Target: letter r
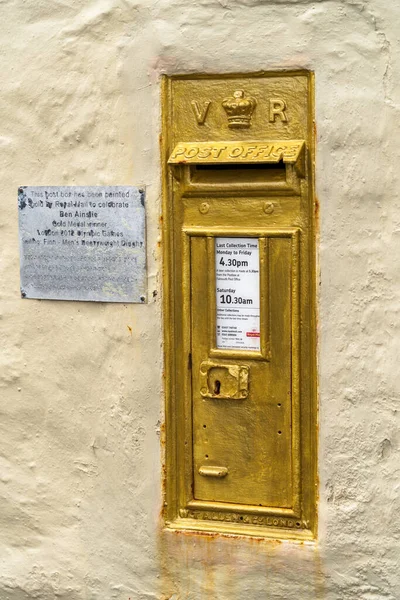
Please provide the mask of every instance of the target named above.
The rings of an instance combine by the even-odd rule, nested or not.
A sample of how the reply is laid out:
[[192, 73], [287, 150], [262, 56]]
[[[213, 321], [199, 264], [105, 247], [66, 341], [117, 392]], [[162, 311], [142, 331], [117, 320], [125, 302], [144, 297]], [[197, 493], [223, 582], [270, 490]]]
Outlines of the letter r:
[[269, 108], [270, 106], [269, 115], [269, 122], [273, 123], [276, 119], [276, 115], [280, 117], [282, 121], [286, 123], [288, 120], [286, 113], [287, 106], [284, 100], [278, 99], [279, 98], [269, 99]]

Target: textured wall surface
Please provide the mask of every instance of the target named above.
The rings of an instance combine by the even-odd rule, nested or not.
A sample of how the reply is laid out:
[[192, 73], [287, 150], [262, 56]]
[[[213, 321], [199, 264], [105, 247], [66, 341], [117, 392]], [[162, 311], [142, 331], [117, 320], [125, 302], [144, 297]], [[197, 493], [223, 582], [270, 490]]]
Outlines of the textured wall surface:
[[[398, 2], [381, 0], [0, 0], [0, 117], [1, 243], [0, 284], [0, 600], [168, 600], [398, 600], [400, 596], [399, 369], [399, 254], [400, 250], [399, 153], [400, 8]], [[251, 71], [286, 67], [310, 68], [316, 71], [317, 151], [317, 191], [320, 203], [320, 291], [319, 314], [320, 447], [319, 537], [315, 546], [161, 533], [162, 344], [159, 231], [160, 199], [159, 137], [159, 90], [161, 73]], [[147, 184], [149, 302], [148, 306], [20, 300], [16, 187], [32, 185]]]

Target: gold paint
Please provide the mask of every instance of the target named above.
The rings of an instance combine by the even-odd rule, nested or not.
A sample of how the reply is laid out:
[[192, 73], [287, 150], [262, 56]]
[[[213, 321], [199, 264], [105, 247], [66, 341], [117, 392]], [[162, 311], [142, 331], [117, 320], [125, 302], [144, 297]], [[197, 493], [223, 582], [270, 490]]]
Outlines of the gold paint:
[[206, 202], [200, 203], [199, 210], [201, 214], [206, 214], [209, 210], [209, 204]]
[[269, 103], [270, 105], [269, 121], [272, 123], [275, 122], [277, 116], [279, 116], [282, 122], [286, 123], [288, 120], [286, 112], [287, 107], [285, 101], [280, 99], [274, 98], [276, 99], [270, 99]]
[[233, 142], [229, 141], [212, 143], [204, 142], [191, 142], [179, 143], [174, 149], [168, 161], [169, 164], [200, 164], [231, 163], [235, 164], [240, 163], [260, 163], [265, 164], [282, 162], [292, 164], [296, 163], [304, 146], [304, 140], [279, 140], [281, 141], [245, 142]]
[[274, 204], [271, 202], [265, 202], [263, 208], [264, 212], [267, 214], [272, 214], [274, 211]]
[[202, 362], [200, 366], [199, 382], [200, 386], [200, 394], [202, 398], [225, 399], [232, 399], [236, 400], [248, 398], [248, 387], [249, 367], [241, 365], [227, 364], [222, 364], [219, 362], [207, 360]]
[[[164, 77], [163, 87], [163, 173], [164, 319], [166, 394], [166, 526], [170, 529], [307, 540], [316, 536], [316, 461], [315, 252], [313, 177], [314, 157], [313, 112], [313, 76], [303, 71], [249, 75]], [[229, 350], [216, 348], [215, 262], [214, 249], [216, 236], [258, 238], [260, 261], [260, 351]], [[232, 90], [246, 90], [237, 100], [247, 100], [240, 110], [233, 107]]]
[[200, 475], [208, 477], [223, 478], [228, 474], [228, 470], [226, 467], [220, 466], [206, 466], [204, 465], [199, 468], [199, 473]]
[[252, 97], [245, 97], [245, 94], [243, 90], [238, 90], [234, 92], [232, 97], [225, 98], [222, 103], [222, 105], [228, 117], [228, 126], [234, 129], [249, 128], [251, 124], [251, 120], [253, 112], [258, 102]]
[[211, 102], [209, 101], [205, 101], [202, 108], [200, 107], [198, 102], [196, 100], [192, 100], [191, 104], [196, 120], [199, 125], [204, 125], [207, 115]]

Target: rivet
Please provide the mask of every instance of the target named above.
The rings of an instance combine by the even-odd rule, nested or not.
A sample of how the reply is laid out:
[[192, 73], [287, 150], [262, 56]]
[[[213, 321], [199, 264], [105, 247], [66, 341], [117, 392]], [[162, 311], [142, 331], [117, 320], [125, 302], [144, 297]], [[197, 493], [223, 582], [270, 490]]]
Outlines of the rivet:
[[204, 202], [200, 204], [199, 209], [200, 213], [204, 214], [208, 213], [210, 207], [208, 203], [206, 202]]
[[273, 213], [274, 209], [274, 204], [271, 202], [265, 202], [264, 205], [263, 209], [266, 214], [270, 214]]

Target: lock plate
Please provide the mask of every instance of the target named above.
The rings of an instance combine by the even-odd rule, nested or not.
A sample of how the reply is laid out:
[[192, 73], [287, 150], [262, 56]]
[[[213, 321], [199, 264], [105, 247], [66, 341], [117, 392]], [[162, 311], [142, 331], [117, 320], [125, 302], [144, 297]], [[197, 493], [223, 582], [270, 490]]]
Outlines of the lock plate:
[[202, 362], [200, 366], [200, 393], [203, 398], [242, 400], [248, 398], [249, 367], [242, 365], [223, 364], [218, 362], [208, 360]]

